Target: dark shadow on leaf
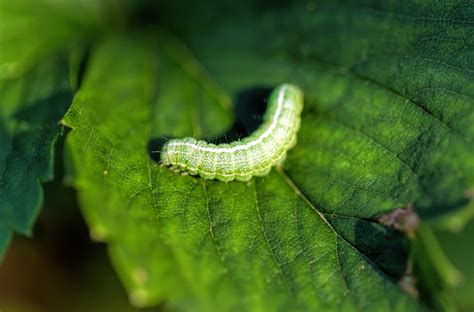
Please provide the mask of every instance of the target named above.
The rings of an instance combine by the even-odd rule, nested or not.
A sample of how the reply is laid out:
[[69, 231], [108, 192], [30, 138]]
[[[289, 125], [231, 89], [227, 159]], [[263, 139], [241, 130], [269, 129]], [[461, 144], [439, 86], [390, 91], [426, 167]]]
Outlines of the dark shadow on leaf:
[[378, 223], [363, 219], [351, 218], [335, 215], [333, 216], [327, 215], [328, 220], [335, 229], [345, 240], [349, 242], [360, 252], [370, 259], [379, 269], [396, 282], [402, 277], [405, 272], [408, 258], [408, 242], [405, 236], [401, 232], [384, 226]]

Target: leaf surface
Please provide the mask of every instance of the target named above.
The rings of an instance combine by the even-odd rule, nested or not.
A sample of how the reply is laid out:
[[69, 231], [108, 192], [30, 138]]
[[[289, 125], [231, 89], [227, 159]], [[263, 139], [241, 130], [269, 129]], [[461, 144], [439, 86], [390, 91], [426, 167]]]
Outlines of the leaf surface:
[[[185, 309], [216, 310], [363, 310], [418, 310], [421, 306], [401, 291], [394, 281], [404, 269], [404, 242], [400, 235], [376, 223], [377, 216], [412, 203], [423, 217], [428, 218], [464, 207], [468, 201], [465, 192], [474, 182], [474, 130], [471, 33], [472, 5], [452, 3], [419, 3], [392, 1], [350, 1], [240, 6], [223, 1], [213, 9], [207, 2], [184, 6], [179, 3], [169, 3], [160, 10], [164, 26], [182, 37], [197, 56], [204, 70], [183, 47], [167, 37], [153, 39], [135, 34], [109, 40], [95, 50], [83, 85], [66, 118], [67, 124], [73, 128], [68, 143], [81, 205], [94, 237], [108, 242], [112, 259], [137, 305], [153, 305], [165, 299]], [[199, 178], [179, 175], [151, 161], [147, 149], [150, 139], [168, 135], [210, 137], [222, 133], [229, 127], [232, 116], [220, 87], [235, 99], [256, 87], [271, 87], [282, 82], [291, 82], [301, 86], [305, 93], [305, 108], [297, 146], [290, 152], [283, 168], [248, 183], [204, 181]]]
[[[203, 100], [204, 111], [225, 121], [231, 114], [217, 88], [206, 86], [206, 75], [195, 81], [195, 70], [180, 66], [163, 51], [171, 51], [173, 55], [181, 54], [180, 47], [162, 48], [170, 42], [166, 38], [153, 45], [150, 39], [125, 37], [108, 41], [95, 51], [83, 85], [66, 117], [66, 123], [74, 129], [67, 138], [75, 173], [75, 185], [79, 191], [81, 203], [94, 238], [109, 241], [112, 258], [131, 293], [132, 300], [138, 304], [149, 305], [166, 298], [177, 304], [197, 306], [204, 310], [238, 308], [261, 310], [332, 308], [340, 305], [350, 309], [372, 305], [390, 309], [415, 309], [415, 305], [374, 262], [389, 257], [378, 250], [384, 240], [390, 238], [402, 244], [400, 235], [373, 222], [333, 213], [326, 217], [298, 188], [284, 170], [271, 172], [270, 176], [247, 183], [233, 182], [228, 184], [175, 174], [151, 161], [146, 148], [149, 138], [174, 128], [177, 135], [190, 135], [202, 128], [202, 133], [220, 132], [213, 123], [189, 114], [197, 114], [197, 110], [175, 93], [173, 89], [193, 81], [185, 94]], [[374, 236], [372, 244], [362, 244], [361, 237]], [[392, 260], [404, 257], [393, 253]], [[198, 126], [189, 120], [198, 120]]]
[[[171, 19], [168, 26], [181, 34], [216, 80], [231, 94], [256, 85], [271, 86], [284, 81], [294, 82], [303, 86], [306, 96], [306, 113], [315, 115], [316, 122], [302, 123], [313, 130], [311, 137], [303, 130], [300, 140], [302, 146], [293, 153], [295, 161], [288, 162], [288, 168], [303, 190], [316, 203], [324, 200], [324, 207], [332, 201], [338, 212], [361, 209], [363, 215], [371, 214], [368, 207], [377, 206], [375, 214], [383, 207], [404, 206], [412, 201], [422, 217], [431, 217], [465, 207], [469, 201], [468, 192], [474, 183], [474, 117], [472, 99], [474, 92], [472, 46], [469, 41], [474, 33], [471, 20], [474, 8], [470, 3], [462, 4], [455, 2], [416, 4], [409, 1], [369, 1], [327, 1], [287, 5], [240, 7], [233, 8], [235, 19], [220, 17], [221, 6], [209, 11], [210, 6], [202, 5], [203, 13], [193, 8], [192, 28]], [[328, 178], [338, 178], [340, 202], [324, 199], [335, 195], [323, 188], [315, 192], [313, 185], [325, 185]], [[185, 10], [178, 11], [173, 7], [165, 16], [174, 17], [178, 20], [190, 18]], [[210, 18], [222, 23], [216, 31], [209, 31], [204, 20]], [[322, 156], [315, 161], [300, 156], [313, 151]], [[311, 167], [312, 177], [296, 177], [296, 173]], [[357, 197], [371, 191], [370, 197], [359, 201]], [[275, 38], [264, 43], [261, 38]], [[311, 178], [313, 183], [303, 181]], [[316, 126], [327, 130], [316, 130]], [[344, 187], [342, 181], [348, 182]]]

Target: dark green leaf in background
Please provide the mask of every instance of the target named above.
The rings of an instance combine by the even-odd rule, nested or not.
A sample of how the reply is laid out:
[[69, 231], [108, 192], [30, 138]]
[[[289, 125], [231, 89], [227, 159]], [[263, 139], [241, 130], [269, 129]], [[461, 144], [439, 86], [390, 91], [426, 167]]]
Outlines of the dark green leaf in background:
[[3, 80], [0, 86], [0, 135], [1, 139], [0, 152], [0, 249], [0, 256], [3, 254], [13, 231], [22, 234], [29, 235], [42, 203], [43, 195], [40, 183], [51, 179], [53, 167], [52, 160], [54, 143], [60, 131], [61, 127], [58, 123], [66, 111], [72, 99], [72, 92], [69, 86], [66, 62], [57, 60], [45, 63], [24, 75], [22, 79], [14, 80]]

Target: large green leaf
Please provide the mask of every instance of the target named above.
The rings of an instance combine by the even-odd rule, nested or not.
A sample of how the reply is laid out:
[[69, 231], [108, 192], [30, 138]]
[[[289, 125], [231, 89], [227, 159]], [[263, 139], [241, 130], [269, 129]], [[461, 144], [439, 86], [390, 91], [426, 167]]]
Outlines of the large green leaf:
[[251, 6], [221, 2], [214, 8], [205, 2], [195, 4], [169, 3], [159, 11], [164, 25], [182, 36], [221, 87], [233, 96], [250, 89], [288, 81], [302, 86], [306, 96], [302, 125], [297, 144], [282, 169], [272, 171], [269, 176], [244, 183], [224, 183], [179, 175], [156, 165], [147, 154], [148, 140], [164, 135], [210, 137], [226, 130], [231, 114], [222, 93], [185, 50], [172, 39], [159, 35], [157, 41], [136, 34], [110, 40], [95, 50], [82, 87], [66, 117], [66, 123], [74, 129], [67, 140], [82, 208], [94, 238], [109, 242], [111, 256], [135, 304], [151, 305], [165, 299], [178, 306], [191, 309], [298, 310], [333, 309], [414, 310], [420, 306], [402, 292], [389, 276], [399, 276], [403, 252], [387, 255], [388, 242], [395, 241], [397, 249], [404, 244], [399, 235], [379, 225], [375, 219], [380, 215], [413, 202], [419, 214], [428, 217], [463, 207], [468, 201], [464, 193], [474, 182], [472, 75], [470, 5], [419, 3], [393, 1], [337, 2], [326, 3], [282, 4]]
[[13, 231], [27, 235], [31, 234], [33, 223], [39, 211], [43, 196], [40, 183], [52, 179], [52, 156], [54, 143], [61, 129], [59, 123], [72, 99], [72, 94], [68, 78], [67, 63], [59, 60], [54, 60], [44, 63], [23, 75], [21, 79], [0, 81], [0, 218], [0, 257], [4, 253]]
[[[385, 239], [400, 240], [398, 235], [370, 221], [332, 213], [326, 216], [303, 195], [285, 171], [272, 172], [268, 177], [245, 183], [223, 183], [178, 175], [153, 163], [149, 158], [146, 147], [149, 139], [173, 128], [173, 135], [210, 134], [225, 130], [230, 116], [225, 99], [180, 46], [166, 38], [161, 38], [156, 45], [138, 36], [110, 40], [95, 51], [83, 85], [65, 119], [73, 129], [68, 138], [69, 154], [74, 164], [75, 182], [93, 238], [109, 241], [112, 258], [131, 293], [132, 300], [138, 304], [152, 304], [163, 298], [171, 298], [172, 303], [197, 306], [204, 310], [234, 308], [256, 309], [306, 309], [318, 307], [333, 308], [339, 305], [349, 308], [361, 308], [370, 304], [377, 308], [414, 309], [413, 302], [373, 263], [382, 263], [384, 256], [380, 251]], [[215, 118], [211, 120], [206, 119], [204, 112]], [[312, 133], [311, 127], [301, 132]]]

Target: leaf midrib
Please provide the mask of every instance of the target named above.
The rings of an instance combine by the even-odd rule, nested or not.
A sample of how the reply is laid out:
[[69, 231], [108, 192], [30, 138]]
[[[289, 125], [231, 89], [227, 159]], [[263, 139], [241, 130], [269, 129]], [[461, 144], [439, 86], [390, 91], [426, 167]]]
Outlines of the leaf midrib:
[[[350, 242], [338, 233], [332, 225], [326, 218], [324, 214], [316, 208], [316, 207], [303, 193], [292, 178], [288, 175], [286, 173], [282, 167], [276, 167], [276, 170], [286, 183], [298, 197], [302, 199], [310, 209], [312, 209], [337, 237], [343, 241], [351, 247], [355, 252], [361, 256], [380, 274], [385, 278], [389, 280], [389, 277], [372, 262], [365, 254], [360, 251]], [[356, 217], [351, 217], [358, 220], [364, 220]], [[341, 271], [341, 274], [345, 280], [345, 277]], [[336, 242], [336, 249], [337, 247], [337, 240]]]

